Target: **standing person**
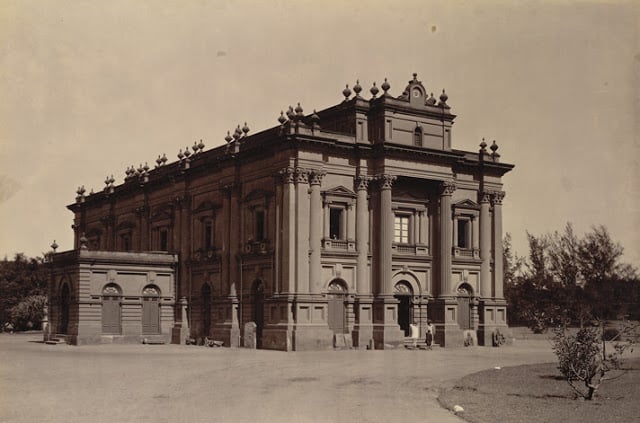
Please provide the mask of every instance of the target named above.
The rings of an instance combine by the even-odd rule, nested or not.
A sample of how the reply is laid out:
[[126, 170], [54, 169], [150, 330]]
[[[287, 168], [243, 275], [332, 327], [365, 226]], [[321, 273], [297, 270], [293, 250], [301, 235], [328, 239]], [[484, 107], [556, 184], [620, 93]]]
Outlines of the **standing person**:
[[430, 320], [427, 321], [426, 332], [426, 337], [425, 342], [426, 340], [427, 349], [430, 350], [432, 349], [433, 340], [435, 335], [435, 328]]
[[419, 336], [419, 328], [415, 321], [414, 323], [410, 324], [410, 334], [412, 342], [412, 349], [417, 349], [417, 343]]

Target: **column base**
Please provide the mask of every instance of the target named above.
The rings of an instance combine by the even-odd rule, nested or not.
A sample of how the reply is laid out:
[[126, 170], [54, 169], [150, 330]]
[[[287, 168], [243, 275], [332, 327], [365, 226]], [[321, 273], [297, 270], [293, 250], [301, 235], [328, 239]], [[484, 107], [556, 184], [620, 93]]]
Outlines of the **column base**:
[[188, 325], [182, 325], [182, 323], [176, 323], [172, 329], [171, 336], [171, 344], [185, 344], [190, 335]]

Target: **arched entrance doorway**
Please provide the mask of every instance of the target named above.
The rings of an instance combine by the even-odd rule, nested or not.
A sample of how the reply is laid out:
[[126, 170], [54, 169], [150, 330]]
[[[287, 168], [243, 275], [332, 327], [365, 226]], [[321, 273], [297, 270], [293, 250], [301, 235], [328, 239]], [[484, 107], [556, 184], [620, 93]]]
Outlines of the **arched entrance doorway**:
[[160, 293], [159, 288], [149, 285], [143, 289], [142, 320], [142, 334], [160, 334], [160, 329], [159, 297]]
[[457, 291], [457, 319], [460, 329], [467, 330], [472, 328], [472, 324], [471, 301], [473, 295], [473, 291], [470, 285], [465, 283], [460, 286]]
[[346, 315], [346, 310], [345, 303], [347, 291], [346, 283], [339, 279], [331, 282], [328, 288], [329, 292], [328, 299], [328, 324], [330, 329], [336, 334], [343, 334], [347, 332]]
[[253, 304], [253, 320], [256, 325], [256, 348], [262, 348], [262, 339], [264, 324], [264, 285], [262, 281], [256, 280], [253, 284], [252, 288]]
[[102, 334], [121, 334], [121, 292], [119, 288], [116, 284], [108, 284], [103, 288], [102, 297]]
[[210, 332], [211, 322], [211, 289], [208, 283], [203, 283], [201, 290], [201, 305], [200, 309], [202, 325], [203, 335], [208, 337]]
[[58, 331], [58, 333], [63, 334], [68, 334], [69, 319], [70, 309], [70, 289], [68, 283], [64, 282], [61, 288], [60, 295], [60, 321]]
[[413, 309], [412, 305], [413, 290], [409, 282], [403, 280], [396, 283], [394, 290], [394, 297], [399, 301], [398, 306], [398, 324], [404, 332], [405, 336], [411, 336], [410, 326], [413, 322]]

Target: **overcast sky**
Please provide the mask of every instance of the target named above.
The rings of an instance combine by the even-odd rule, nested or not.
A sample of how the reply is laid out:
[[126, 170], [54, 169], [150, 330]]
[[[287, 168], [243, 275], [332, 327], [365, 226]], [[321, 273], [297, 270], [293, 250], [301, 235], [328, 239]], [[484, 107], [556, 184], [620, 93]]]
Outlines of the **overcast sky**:
[[300, 102], [307, 113], [342, 101], [341, 89], [359, 79], [366, 93], [374, 81], [390, 80], [392, 95], [400, 95], [413, 72], [436, 95], [445, 87], [456, 119], [453, 129], [453, 148], [476, 151], [482, 137], [497, 141], [503, 161], [517, 165], [505, 178], [504, 230], [512, 234], [517, 253], [527, 254], [526, 231], [537, 234], [561, 230], [571, 221], [580, 236], [593, 225], [604, 224], [625, 249], [624, 260], [640, 267], [640, 19], [640, 2], [496, 1], [392, 1], [356, 2], [290, 0], [272, 1], [1, 1], [0, 14], [0, 257], [22, 251], [32, 256], [44, 253], [55, 238], [62, 251], [72, 248], [72, 213], [64, 207], [74, 201], [77, 186], [102, 190], [107, 174], [122, 182], [127, 165], [153, 162], [159, 153], [174, 159], [179, 149], [202, 138], [208, 148], [223, 144], [226, 131], [246, 121], [253, 132], [276, 125], [280, 110]]

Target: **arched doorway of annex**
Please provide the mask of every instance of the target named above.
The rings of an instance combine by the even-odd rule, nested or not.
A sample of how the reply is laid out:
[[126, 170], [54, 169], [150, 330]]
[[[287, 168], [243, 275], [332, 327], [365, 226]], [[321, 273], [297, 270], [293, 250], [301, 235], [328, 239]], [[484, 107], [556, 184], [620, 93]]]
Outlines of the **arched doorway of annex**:
[[253, 281], [251, 289], [252, 301], [252, 320], [256, 325], [256, 348], [262, 348], [262, 343], [264, 324], [264, 308], [265, 286], [264, 282], [260, 279], [257, 279]]
[[394, 285], [394, 297], [399, 301], [397, 313], [398, 324], [406, 336], [410, 336], [411, 332], [410, 325], [416, 320], [414, 314], [414, 306], [413, 299], [414, 295], [419, 295], [420, 291], [419, 279], [412, 272], [406, 271], [400, 271], [392, 278], [392, 282]]
[[60, 307], [59, 312], [59, 321], [57, 333], [66, 335], [68, 334], [70, 317], [71, 297], [71, 289], [70, 282], [63, 278], [60, 284], [59, 293], [59, 303]]
[[473, 328], [472, 315], [472, 301], [474, 294], [472, 286], [466, 282], [462, 282], [458, 287], [456, 291], [457, 297], [457, 321], [461, 330], [468, 330]]
[[142, 291], [142, 298], [143, 302], [142, 307], [142, 333], [151, 335], [152, 334], [160, 334], [160, 311], [159, 302], [161, 293], [160, 288], [152, 284], [144, 287]]
[[200, 305], [199, 309], [200, 317], [200, 321], [202, 325], [202, 336], [208, 337], [210, 333], [211, 324], [212, 306], [212, 290], [210, 285], [208, 282], [204, 282], [201, 287], [200, 292]]
[[101, 319], [102, 317], [102, 333], [109, 335], [120, 335], [122, 331], [121, 326], [121, 305], [122, 291], [119, 285], [112, 283], [108, 283], [103, 287], [102, 292]]
[[348, 328], [347, 321], [347, 312], [346, 297], [348, 293], [348, 284], [342, 278], [335, 278], [330, 281], [327, 287], [328, 291], [328, 319], [327, 319], [329, 328], [336, 334], [342, 334], [347, 333]]

